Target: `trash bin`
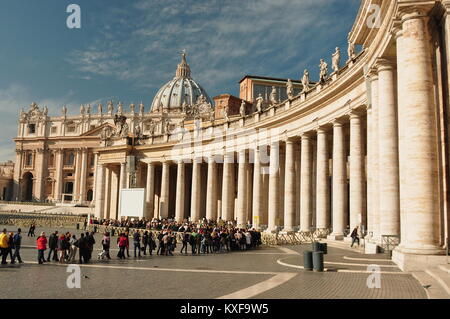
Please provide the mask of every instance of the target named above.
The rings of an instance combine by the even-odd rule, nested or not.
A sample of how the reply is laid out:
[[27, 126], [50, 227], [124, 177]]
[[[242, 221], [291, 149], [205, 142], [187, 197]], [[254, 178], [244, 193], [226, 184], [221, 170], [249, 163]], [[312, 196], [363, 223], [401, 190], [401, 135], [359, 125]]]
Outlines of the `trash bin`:
[[322, 251], [325, 256], [327, 253], [327, 243], [321, 243], [321, 247], [320, 251]]
[[323, 272], [324, 270], [324, 253], [321, 251], [317, 252], [313, 252], [313, 270], [316, 272]]
[[312, 271], [313, 269], [313, 252], [311, 251], [305, 251], [303, 256], [304, 266], [304, 270], [308, 271]]
[[322, 250], [321, 243], [319, 242], [313, 242], [312, 245], [313, 252], [323, 251]]

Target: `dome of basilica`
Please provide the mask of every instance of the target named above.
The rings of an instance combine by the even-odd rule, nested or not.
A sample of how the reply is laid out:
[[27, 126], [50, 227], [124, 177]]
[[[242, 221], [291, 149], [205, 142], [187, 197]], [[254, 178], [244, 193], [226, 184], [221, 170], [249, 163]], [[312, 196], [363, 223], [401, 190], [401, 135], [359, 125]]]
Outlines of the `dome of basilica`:
[[182, 62], [177, 66], [176, 76], [159, 90], [154, 99], [151, 108], [151, 112], [159, 112], [163, 111], [170, 112], [189, 112], [189, 108], [198, 103], [208, 103], [212, 105], [211, 100], [206, 92], [196, 81], [191, 78], [191, 73], [190, 68], [186, 60], [186, 53], [182, 52]]

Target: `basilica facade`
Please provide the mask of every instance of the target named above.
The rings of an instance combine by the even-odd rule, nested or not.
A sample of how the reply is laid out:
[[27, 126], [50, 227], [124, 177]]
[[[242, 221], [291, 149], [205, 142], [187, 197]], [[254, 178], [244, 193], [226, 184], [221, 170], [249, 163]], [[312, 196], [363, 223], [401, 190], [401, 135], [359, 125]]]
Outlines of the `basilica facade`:
[[[236, 220], [241, 226], [248, 223], [271, 232], [315, 232], [318, 236], [341, 240], [347, 230], [359, 226], [367, 232], [367, 241], [376, 244], [388, 237], [400, 239], [392, 258], [406, 271], [441, 259], [448, 240], [448, 212], [449, 160], [448, 123], [449, 119], [450, 1], [363, 0], [354, 25], [349, 34], [347, 54], [341, 54], [339, 49], [333, 54], [331, 67], [321, 61], [319, 83], [310, 82], [308, 70], [299, 81], [248, 76], [241, 81], [239, 98], [224, 94], [211, 100], [207, 93], [193, 78], [184, 52], [174, 78], [158, 91], [149, 110], [143, 104], [126, 106], [110, 102], [105, 106], [82, 106], [79, 115], [69, 115], [64, 107], [60, 116], [49, 116], [47, 109], [34, 104], [21, 113], [16, 148], [13, 197], [18, 200], [56, 201], [94, 206], [97, 218], [119, 218], [119, 190], [129, 188], [146, 188], [146, 217], [200, 220], [204, 217], [211, 219]], [[374, 6], [379, 9], [380, 16], [373, 22]]]

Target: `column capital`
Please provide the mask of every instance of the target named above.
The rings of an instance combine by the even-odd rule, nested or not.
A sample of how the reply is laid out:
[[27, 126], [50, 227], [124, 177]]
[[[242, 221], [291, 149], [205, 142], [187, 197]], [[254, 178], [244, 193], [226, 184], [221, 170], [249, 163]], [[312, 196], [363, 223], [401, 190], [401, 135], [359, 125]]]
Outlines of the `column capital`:
[[311, 133], [309, 132], [303, 132], [305, 133], [301, 133], [300, 136], [302, 141], [305, 140], [310, 140], [311, 138]]
[[378, 70], [376, 66], [372, 66], [368, 71], [366, 74], [366, 76], [370, 82], [377, 81], [378, 79]]
[[401, 21], [403, 23], [409, 20], [418, 19], [422, 19], [428, 17], [429, 12], [431, 11], [434, 6], [434, 0], [433, 3], [429, 3], [419, 4], [411, 6], [410, 4], [399, 5], [397, 13], [397, 16]]
[[334, 128], [335, 127], [343, 127], [344, 123], [345, 122], [341, 119], [335, 119], [331, 122]]
[[327, 133], [327, 128], [324, 126], [318, 126], [315, 130], [318, 135], [328, 134]]
[[395, 62], [385, 58], [378, 58], [376, 61], [376, 66], [378, 70], [378, 72], [388, 71], [392, 71], [394, 70], [396, 65]]
[[360, 114], [361, 113], [355, 110], [353, 108], [348, 114], [350, 120], [361, 119], [362, 115]]

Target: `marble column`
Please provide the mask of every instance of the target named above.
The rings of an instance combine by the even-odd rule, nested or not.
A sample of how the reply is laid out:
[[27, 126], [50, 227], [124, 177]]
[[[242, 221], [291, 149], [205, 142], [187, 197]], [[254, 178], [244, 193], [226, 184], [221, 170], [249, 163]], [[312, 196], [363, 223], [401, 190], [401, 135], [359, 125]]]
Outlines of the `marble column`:
[[55, 193], [55, 197], [56, 201], [60, 202], [62, 201], [63, 181], [63, 177], [64, 153], [62, 149], [58, 149], [56, 152], [56, 184], [55, 188], [56, 192]]
[[336, 240], [343, 239], [343, 234], [345, 227], [346, 190], [346, 180], [347, 170], [346, 161], [345, 140], [343, 124], [339, 121], [335, 121], [333, 124], [333, 175], [332, 180], [333, 194], [332, 203], [333, 225], [333, 232], [329, 237]]
[[36, 158], [36, 167], [37, 171], [36, 178], [36, 185], [35, 196], [38, 200], [42, 201], [45, 200], [44, 195], [45, 182], [46, 166], [46, 159], [45, 152], [43, 148], [39, 148], [37, 149]]
[[105, 176], [105, 166], [102, 164], [98, 164], [96, 170], [97, 168], [97, 178], [96, 180], [97, 184], [95, 188], [96, 195], [95, 198], [96, 198], [95, 203], [95, 217], [98, 218], [102, 218], [104, 207], [105, 184], [104, 182]]
[[247, 220], [247, 209], [246, 211], [247, 204], [246, 200], [247, 194], [246, 186], [247, 182], [247, 164], [248, 166], [246, 150], [239, 150], [239, 159], [238, 166], [239, 164], [238, 173], [238, 192], [237, 215], [237, 223], [238, 227], [245, 227]]
[[86, 200], [86, 182], [87, 176], [88, 156], [88, 151], [87, 147], [82, 149], [81, 166], [81, 170], [80, 175], [81, 173], [80, 180], [80, 195], [79, 202], [83, 204]]
[[81, 169], [81, 149], [76, 149], [75, 152], [75, 159], [74, 163], [75, 171], [75, 178], [73, 191], [72, 198], [72, 203], [74, 203], [79, 202], [80, 198], [80, 189]]
[[177, 170], [176, 193], [176, 201], [175, 220], [178, 222], [183, 222], [184, 218], [185, 196], [185, 165], [184, 160], [180, 159], [177, 164]]
[[378, 113], [379, 123], [379, 142], [378, 146], [380, 170], [378, 176], [382, 186], [379, 190], [380, 235], [400, 235], [400, 205], [399, 182], [398, 139], [397, 114], [397, 107], [395, 89], [395, 83], [394, 66], [392, 62], [381, 59], [377, 61], [378, 65], [379, 87], [379, 109]]
[[235, 201], [234, 196], [235, 190], [234, 157], [234, 153], [226, 153], [224, 156], [223, 175], [222, 198], [222, 219], [225, 221], [230, 221], [234, 220], [234, 211]]
[[112, 169], [110, 167], [106, 167], [105, 169], [104, 194], [104, 205], [103, 203], [104, 208], [103, 212], [102, 217], [108, 219], [110, 218], [111, 208], [111, 194], [112, 190], [111, 183], [111, 173]]
[[371, 118], [370, 131], [368, 132], [370, 149], [371, 149], [369, 160], [369, 174], [372, 180], [371, 187], [371, 193], [369, 194], [371, 206], [370, 207], [368, 217], [368, 230], [372, 235], [371, 241], [380, 242], [380, 226], [379, 203], [379, 192], [380, 186], [379, 175], [379, 156], [378, 152], [379, 138], [379, 123], [378, 119], [379, 103], [379, 89], [378, 91], [379, 83], [378, 74], [372, 71], [370, 79], [371, 81], [371, 97], [372, 101], [371, 106]]
[[193, 166], [192, 175], [192, 187], [191, 196], [192, 194], [191, 203], [191, 219], [190, 217], [191, 222], [197, 222], [200, 220], [201, 200], [201, 162], [202, 164], [201, 158], [194, 158], [192, 166]]
[[[147, 166], [146, 192], [146, 213], [145, 217], [150, 219], [153, 218], [154, 208], [154, 204], [155, 182], [155, 167], [154, 163], [148, 163]], [[122, 172], [122, 168], [121, 166], [121, 170]]]
[[311, 143], [310, 136], [304, 133], [301, 137], [301, 174], [300, 197], [300, 232], [311, 232], [312, 216], [312, 183], [311, 179], [312, 171]]
[[440, 202], [438, 188], [439, 181], [438, 174], [438, 149], [436, 109], [434, 101], [434, 89], [431, 52], [427, 13], [419, 7], [402, 15], [402, 29], [397, 40], [398, 104], [399, 136], [400, 188], [401, 234], [401, 244], [398, 248], [401, 253], [424, 254], [434, 254], [441, 253], [439, 232], [440, 210], [439, 206]]
[[254, 150], [254, 160], [253, 183], [253, 195], [252, 204], [253, 218], [252, 222], [255, 229], [260, 230], [260, 224], [262, 219], [263, 203], [263, 196], [262, 189], [263, 185], [262, 174], [261, 156], [260, 151], [257, 146]]
[[363, 134], [361, 119], [361, 115], [356, 112], [352, 112], [350, 115], [350, 164], [349, 162], [350, 186], [349, 202], [350, 210], [350, 229], [352, 230], [357, 226], [363, 225], [364, 205], [365, 198], [364, 193], [364, 157]]
[[316, 185], [316, 227], [319, 233], [325, 233], [330, 227], [330, 218], [329, 191], [329, 162], [328, 139], [327, 131], [323, 128], [317, 128], [317, 172], [316, 176], [317, 180]]
[[214, 156], [210, 156], [208, 159], [208, 164], [207, 187], [206, 210], [206, 218], [209, 220], [217, 220], [217, 165], [216, 160]]
[[92, 202], [90, 203], [95, 203], [96, 197], [96, 191], [97, 179], [97, 175], [98, 157], [98, 153], [94, 153], [94, 173], [93, 190], [93, 195]]
[[296, 200], [296, 187], [295, 183], [296, 179], [295, 168], [295, 144], [293, 140], [287, 140], [286, 143], [285, 166], [285, 184], [284, 191], [285, 195], [284, 198], [285, 202], [284, 207], [284, 227], [283, 231], [288, 233], [294, 231], [296, 207], [295, 208]]
[[268, 226], [267, 231], [272, 232], [277, 232], [277, 226], [279, 210], [280, 205], [279, 204], [279, 171], [280, 173], [279, 156], [280, 148], [279, 142], [272, 142], [270, 149], [270, 157], [269, 178], [268, 215]]
[[160, 210], [160, 214], [161, 218], [168, 218], [169, 210], [168, 212], [169, 206], [169, 194], [170, 172], [170, 162], [166, 161], [164, 161], [162, 167], [161, 189]]
[[124, 162], [120, 164], [120, 190], [128, 188], [127, 187], [127, 178], [126, 163]]

